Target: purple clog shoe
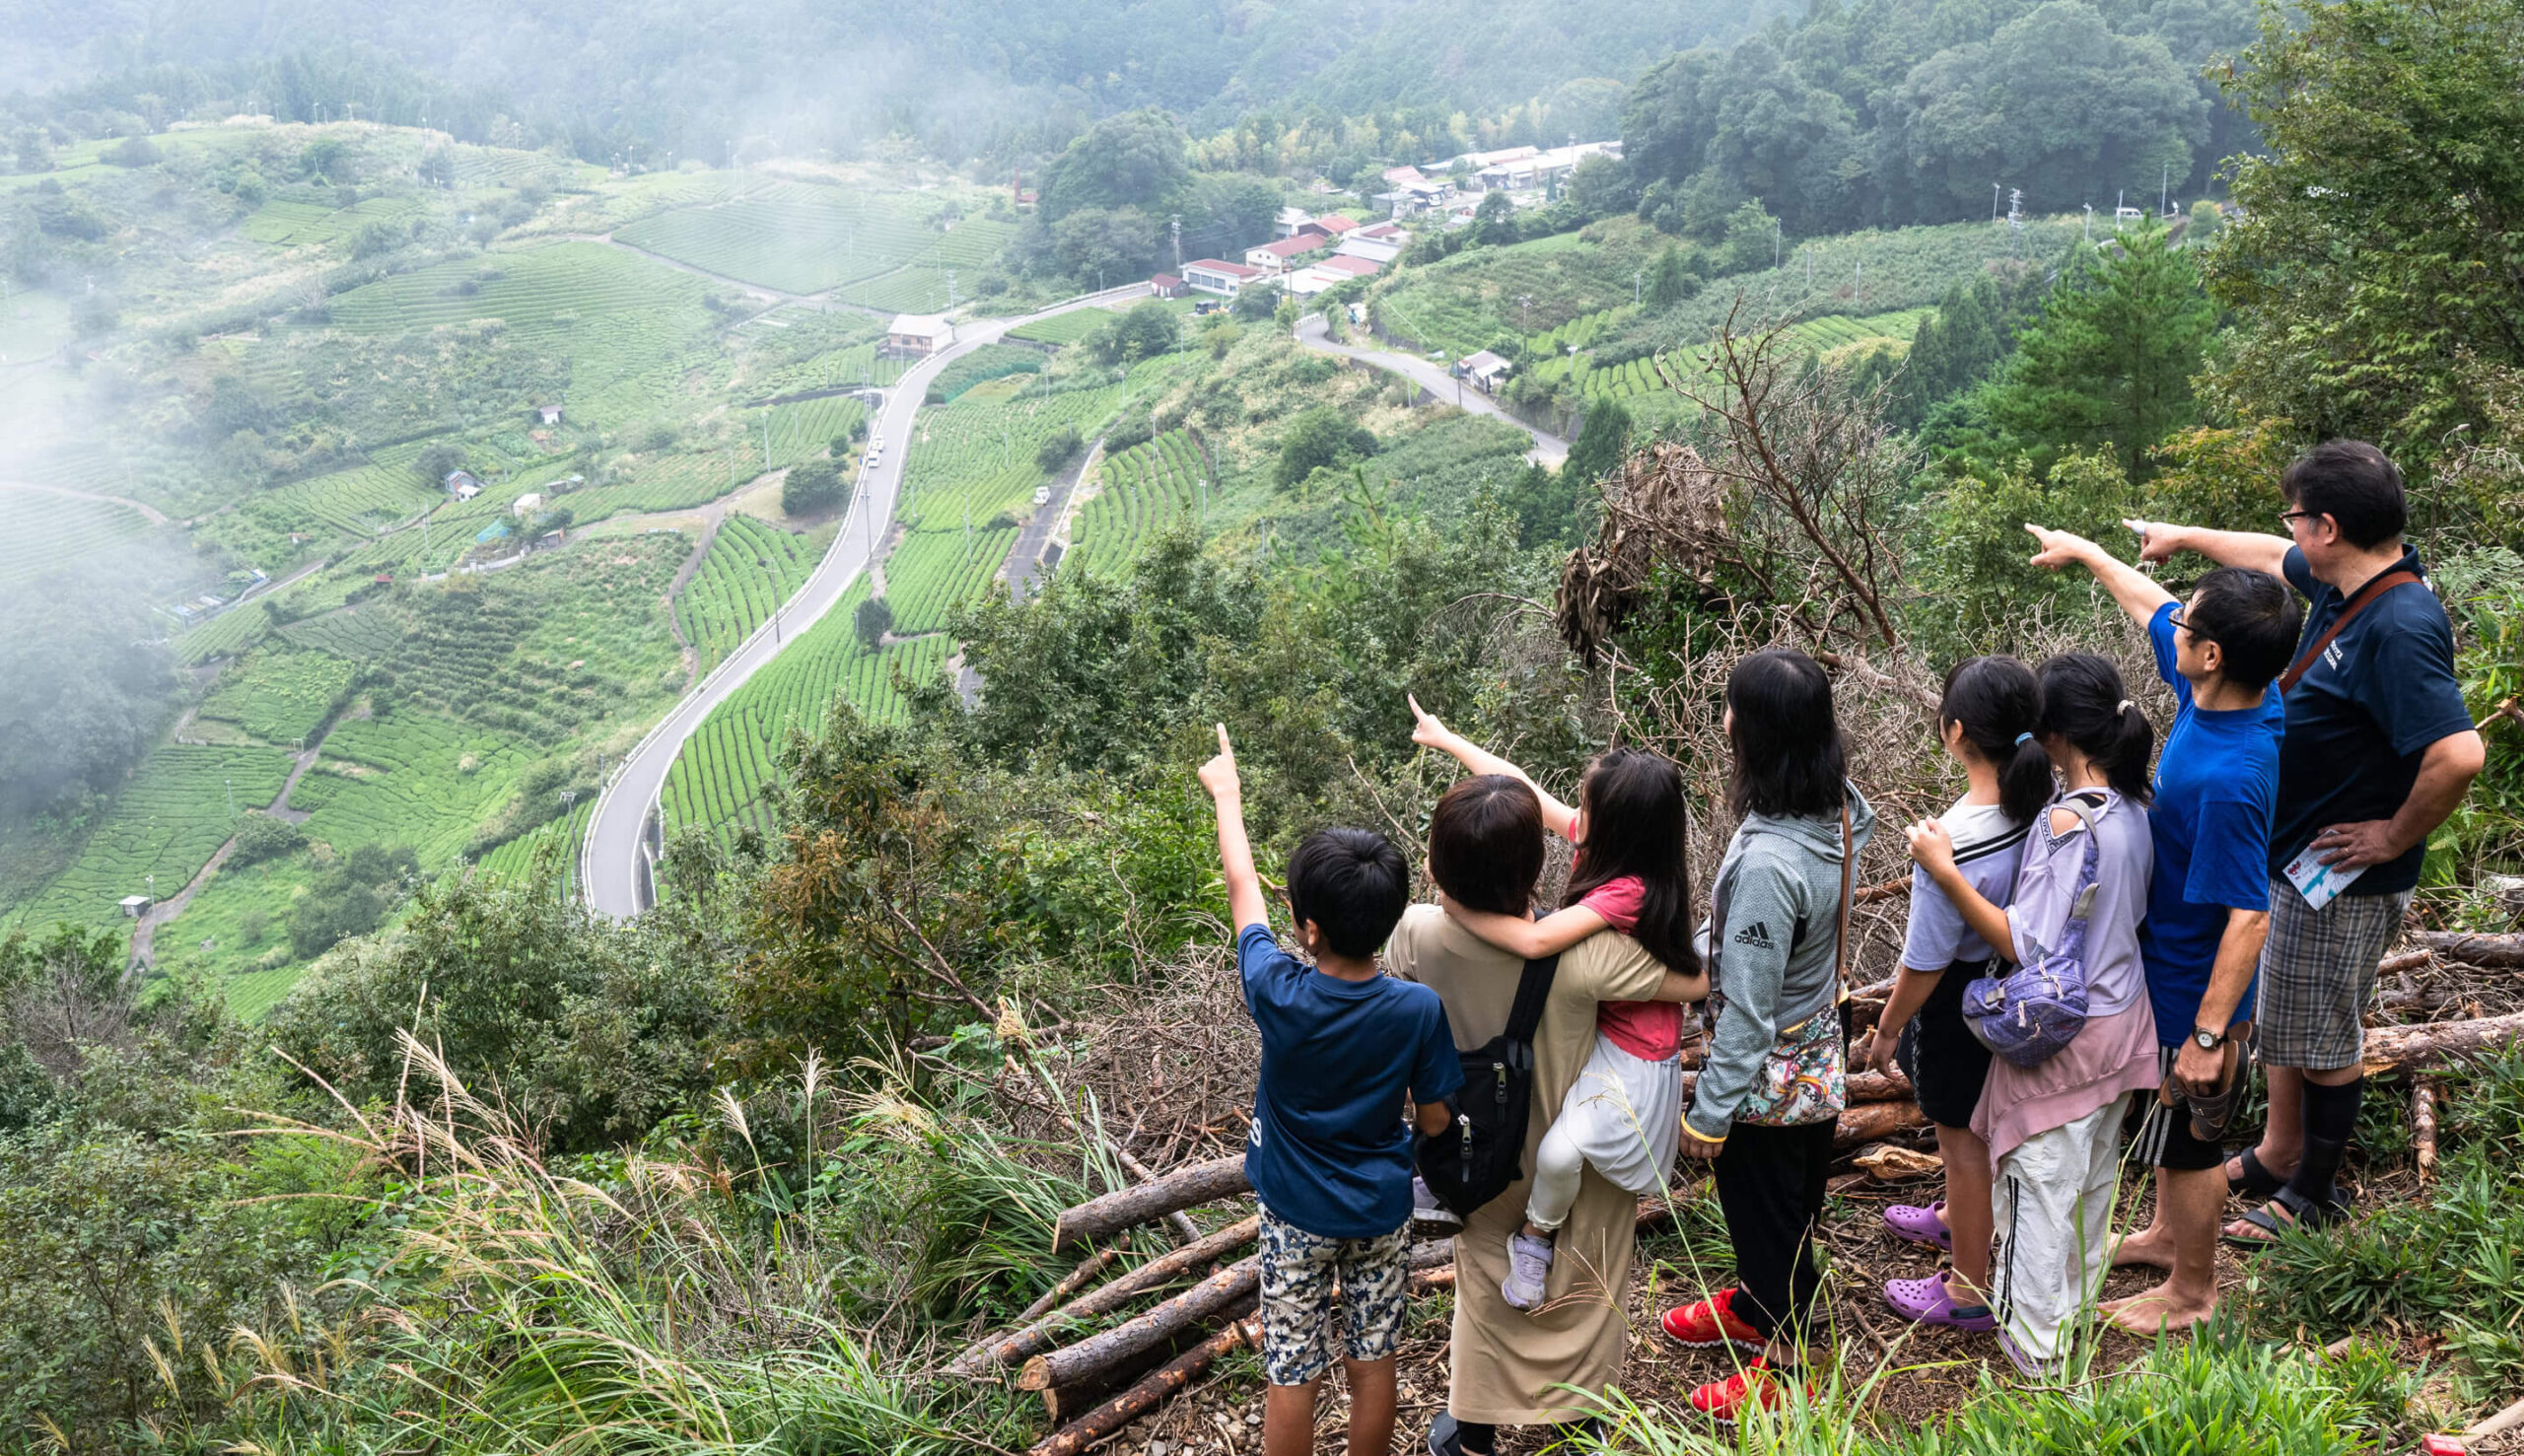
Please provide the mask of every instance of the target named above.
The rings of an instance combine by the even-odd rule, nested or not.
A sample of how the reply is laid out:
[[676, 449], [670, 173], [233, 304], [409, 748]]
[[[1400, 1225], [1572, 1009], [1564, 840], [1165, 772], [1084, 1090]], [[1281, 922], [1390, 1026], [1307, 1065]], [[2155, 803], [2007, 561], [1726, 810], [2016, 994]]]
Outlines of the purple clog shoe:
[[1932, 1276], [1914, 1280], [1893, 1280], [1885, 1284], [1885, 1295], [1891, 1307], [1905, 1318], [1915, 1322], [1947, 1327], [1970, 1332], [1988, 1332], [1998, 1327], [1994, 1313], [1987, 1304], [1957, 1305], [1947, 1283], [1948, 1274], [1942, 1272]]
[[1910, 1242], [1936, 1247], [1950, 1253], [1952, 1249], [1952, 1235], [1943, 1218], [1944, 1201], [1939, 1201], [1926, 1208], [1898, 1204], [1886, 1208], [1882, 1215], [1887, 1228], [1898, 1237]]

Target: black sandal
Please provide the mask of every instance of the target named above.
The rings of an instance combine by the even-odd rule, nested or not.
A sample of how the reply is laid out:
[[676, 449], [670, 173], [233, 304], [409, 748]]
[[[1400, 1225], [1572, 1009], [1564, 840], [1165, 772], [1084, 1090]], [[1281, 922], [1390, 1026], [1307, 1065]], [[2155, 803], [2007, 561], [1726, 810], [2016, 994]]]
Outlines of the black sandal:
[[2228, 1181], [2229, 1195], [2254, 1200], [2270, 1200], [2287, 1185], [2288, 1179], [2273, 1173], [2257, 1158], [2257, 1146], [2247, 1145], [2238, 1156], [2243, 1172], [2240, 1178], [2229, 1176]]
[[2304, 1199], [2289, 1188], [2280, 1187], [2263, 1207], [2241, 1215], [2239, 1221], [2261, 1231], [2268, 1236], [2240, 1235], [2230, 1231], [2221, 1231], [2223, 1241], [2238, 1248], [2256, 1251], [2264, 1250], [2279, 1242], [2290, 1231], [2315, 1231], [2331, 1225], [2347, 1215], [2338, 1206], [2322, 1207]]

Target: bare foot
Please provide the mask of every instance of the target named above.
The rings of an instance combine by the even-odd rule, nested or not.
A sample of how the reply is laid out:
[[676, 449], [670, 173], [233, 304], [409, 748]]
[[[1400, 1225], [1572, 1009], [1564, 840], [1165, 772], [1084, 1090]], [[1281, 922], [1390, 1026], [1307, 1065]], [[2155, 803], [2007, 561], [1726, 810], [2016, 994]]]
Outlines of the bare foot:
[[2111, 1324], [2137, 1335], [2152, 1335], [2189, 1329], [2208, 1318], [2215, 1310], [2216, 1300], [2213, 1288], [2205, 1299], [2188, 1299], [2167, 1283], [2131, 1296], [2101, 1305], [2101, 1312]]
[[2114, 1248], [2111, 1262], [2114, 1267], [2145, 1266], [2170, 1271], [2174, 1266], [2174, 1254], [2171, 1237], [2152, 1225], [2148, 1229], [2121, 1240]]

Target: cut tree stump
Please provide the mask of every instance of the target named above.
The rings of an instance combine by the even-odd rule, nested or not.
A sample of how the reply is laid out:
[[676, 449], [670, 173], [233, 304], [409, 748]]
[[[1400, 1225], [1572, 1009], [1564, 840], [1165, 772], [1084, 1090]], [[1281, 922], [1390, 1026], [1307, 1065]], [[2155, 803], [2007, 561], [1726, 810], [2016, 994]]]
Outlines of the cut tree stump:
[[1928, 1127], [1928, 1119], [1914, 1101], [1887, 1101], [1851, 1105], [1839, 1118], [1833, 1141], [1836, 1148], [1854, 1147], [1882, 1140], [1896, 1133]]
[[968, 1378], [982, 1377], [1054, 1348], [1063, 1326], [1116, 1310], [1140, 1295], [1245, 1247], [1258, 1238], [1259, 1216], [1254, 1215], [1151, 1261], [1071, 1302], [1012, 1331], [986, 1339], [965, 1352], [946, 1367], [947, 1373]]
[[1107, 1235], [1158, 1219], [1183, 1209], [1251, 1191], [1241, 1152], [1181, 1167], [1151, 1181], [1101, 1196], [1062, 1213], [1055, 1224], [1054, 1252], [1069, 1252]]
[[1261, 1332], [1259, 1319], [1243, 1319], [1232, 1323], [1032, 1447], [1027, 1456], [1078, 1456], [1181, 1392], [1225, 1354], [1241, 1347], [1260, 1348]]
[[2418, 1025], [2368, 1028], [2364, 1035], [2363, 1069], [2366, 1075], [2441, 1065], [2524, 1039], [2524, 1012]]

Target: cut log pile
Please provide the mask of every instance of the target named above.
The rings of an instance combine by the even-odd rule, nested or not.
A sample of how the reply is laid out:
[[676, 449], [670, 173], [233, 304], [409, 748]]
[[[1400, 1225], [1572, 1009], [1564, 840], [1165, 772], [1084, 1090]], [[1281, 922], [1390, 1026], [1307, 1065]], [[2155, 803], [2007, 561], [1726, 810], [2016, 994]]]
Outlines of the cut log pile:
[[[1179, 1242], [1193, 1232], [1186, 1211], [1250, 1196], [1241, 1153], [1190, 1163], [1156, 1175], [1132, 1165], [1141, 1182], [1064, 1211], [1056, 1221], [1054, 1247], [1083, 1261], [1010, 1327], [972, 1345], [945, 1368], [963, 1379], [1006, 1379], [1043, 1396], [1056, 1428], [1029, 1456], [1079, 1456], [1193, 1386], [1227, 1352], [1260, 1343], [1259, 1296], [1258, 1214], [1249, 1213], [1113, 1277], [1129, 1233], [1152, 1224], [1167, 1224]], [[1857, 1153], [1849, 1182], [1919, 1175], [1937, 1166], [1933, 1157], [1886, 1143], [1927, 1127], [1907, 1077], [1899, 1073], [1853, 1072], [1835, 1147]], [[2370, 1026], [2366, 1039], [2366, 1072], [2418, 1074], [2524, 1039], [2524, 1010], [2415, 1024]], [[2434, 966], [2463, 977], [2524, 970], [2524, 936], [2419, 934], [2384, 964], [2388, 978]], [[2432, 1170], [2439, 1090], [2422, 1075], [2415, 1075], [2411, 1101], [2423, 1178]], [[1413, 1248], [1414, 1292], [1452, 1287], [1452, 1243], [1432, 1241]], [[1851, 1021], [1871, 1024], [1893, 988], [1887, 980], [1853, 992]], [[1661, 1199], [1641, 1204], [1642, 1228], [1671, 1215]], [[2433, 1009], [2463, 1001], [2459, 988]], [[1698, 1074], [1686, 1071], [1685, 1105]]]

